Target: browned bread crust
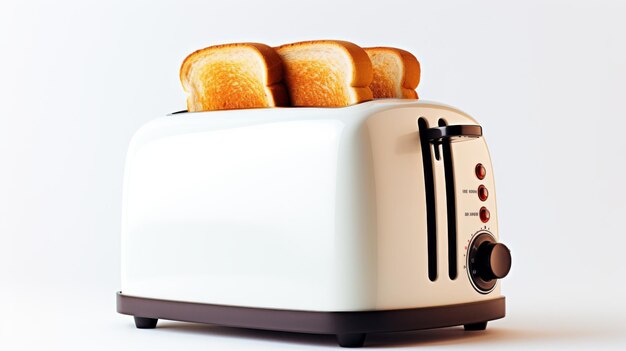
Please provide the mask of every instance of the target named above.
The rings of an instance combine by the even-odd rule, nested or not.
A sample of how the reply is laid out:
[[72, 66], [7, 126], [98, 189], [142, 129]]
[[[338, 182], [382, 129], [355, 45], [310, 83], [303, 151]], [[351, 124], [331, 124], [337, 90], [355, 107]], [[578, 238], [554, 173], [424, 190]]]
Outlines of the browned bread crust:
[[373, 99], [372, 93], [369, 87], [372, 80], [372, 65], [366, 52], [360, 47], [350, 42], [331, 40], [319, 40], [287, 44], [276, 48], [284, 63], [285, 80], [292, 106], [311, 106], [334, 107], [345, 106]]
[[418, 99], [416, 89], [420, 80], [420, 65], [417, 59], [411, 53], [401, 49], [385, 47], [364, 48], [372, 61], [373, 69], [373, 80], [370, 86], [375, 98], [401, 98]]
[[188, 111], [192, 112], [197, 111], [284, 106], [289, 105], [287, 92], [282, 82], [283, 74], [282, 62], [279, 55], [269, 46], [258, 43], [236, 43], [212, 46], [196, 51], [188, 56], [183, 62], [180, 71], [180, 78], [183, 88], [188, 95], [187, 101]]

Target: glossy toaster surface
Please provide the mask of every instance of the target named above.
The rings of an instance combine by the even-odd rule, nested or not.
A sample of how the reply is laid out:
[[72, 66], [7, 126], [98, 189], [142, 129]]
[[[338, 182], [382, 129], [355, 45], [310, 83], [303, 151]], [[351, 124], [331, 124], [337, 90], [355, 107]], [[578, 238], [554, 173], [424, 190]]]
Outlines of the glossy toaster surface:
[[496, 278], [482, 271], [471, 252], [476, 239], [498, 242], [498, 224], [494, 178], [487, 146], [476, 121], [461, 111], [436, 103], [401, 100], [379, 100], [342, 108], [274, 108], [174, 114], [149, 122], [133, 137], [127, 158], [124, 186], [122, 241], [122, 293], [131, 296], [213, 304], [310, 311], [361, 311], [400, 309], [457, 304], [498, 298], [501, 292]]

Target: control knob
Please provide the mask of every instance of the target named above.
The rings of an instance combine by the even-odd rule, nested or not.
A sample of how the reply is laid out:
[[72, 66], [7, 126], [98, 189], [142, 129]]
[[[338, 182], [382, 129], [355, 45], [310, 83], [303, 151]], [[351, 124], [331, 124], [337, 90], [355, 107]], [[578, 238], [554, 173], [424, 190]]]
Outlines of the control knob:
[[510, 251], [506, 245], [497, 242], [492, 235], [486, 232], [482, 232], [475, 236], [468, 249], [468, 269], [470, 277], [475, 288], [482, 293], [487, 293], [494, 288], [497, 280], [503, 278], [509, 273], [511, 266], [511, 256]]

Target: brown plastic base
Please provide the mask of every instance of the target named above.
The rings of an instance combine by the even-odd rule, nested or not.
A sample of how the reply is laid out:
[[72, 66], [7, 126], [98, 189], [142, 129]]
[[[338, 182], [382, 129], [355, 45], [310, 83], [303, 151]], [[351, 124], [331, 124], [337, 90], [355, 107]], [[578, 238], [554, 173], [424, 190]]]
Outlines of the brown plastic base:
[[489, 300], [460, 304], [409, 309], [347, 312], [323, 312], [269, 309], [194, 303], [127, 296], [117, 292], [117, 312], [134, 316], [137, 328], [155, 328], [158, 319], [213, 324], [234, 327], [320, 334], [336, 334], [339, 345], [345, 347], [358, 347], [363, 345], [367, 333], [392, 332], [436, 328], [463, 325], [469, 330], [485, 329], [487, 321], [503, 318], [505, 314], [505, 298], [501, 297]]

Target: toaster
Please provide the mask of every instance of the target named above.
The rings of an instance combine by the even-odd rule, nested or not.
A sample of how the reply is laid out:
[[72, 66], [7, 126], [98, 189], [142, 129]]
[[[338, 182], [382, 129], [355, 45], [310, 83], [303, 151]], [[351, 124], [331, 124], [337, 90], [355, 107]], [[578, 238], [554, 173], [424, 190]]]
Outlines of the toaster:
[[134, 316], [136, 328], [155, 328], [159, 319], [215, 324], [226, 326], [318, 334], [335, 334], [340, 347], [362, 347], [367, 334], [464, 325], [465, 330], [485, 330], [488, 321], [505, 317], [505, 300], [500, 291], [500, 279], [506, 276], [511, 267], [511, 251], [499, 241], [493, 168], [481, 127], [471, 116], [446, 105], [419, 100], [380, 99], [341, 108], [268, 108], [188, 113], [184, 111], [157, 118], [142, 126], [132, 138], [127, 155], [123, 189], [121, 289], [116, 296], [118, 313]]

